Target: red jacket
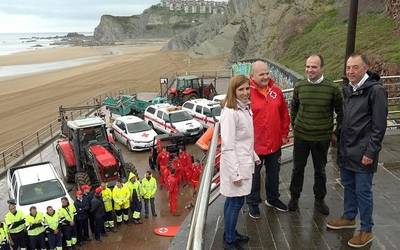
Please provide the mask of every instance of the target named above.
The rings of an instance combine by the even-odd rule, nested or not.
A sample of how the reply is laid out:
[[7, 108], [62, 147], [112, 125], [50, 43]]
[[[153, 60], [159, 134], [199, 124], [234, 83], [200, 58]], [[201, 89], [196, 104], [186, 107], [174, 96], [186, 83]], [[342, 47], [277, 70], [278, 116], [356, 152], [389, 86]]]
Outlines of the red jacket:
[[280, 88], [276, 85], [271, 78], [268, 84], [269, 89], [265, 96], [258, 88], [257, 84], [250, 77], [250, 86], [251, 106], [253, 114], [253, 118], [255, 150], [258, 155], [267, 155], [276, 152], [282, 145], [282, 140], [288, 136], [290, 121], [287, 104], [286, 103], [285, 98]]

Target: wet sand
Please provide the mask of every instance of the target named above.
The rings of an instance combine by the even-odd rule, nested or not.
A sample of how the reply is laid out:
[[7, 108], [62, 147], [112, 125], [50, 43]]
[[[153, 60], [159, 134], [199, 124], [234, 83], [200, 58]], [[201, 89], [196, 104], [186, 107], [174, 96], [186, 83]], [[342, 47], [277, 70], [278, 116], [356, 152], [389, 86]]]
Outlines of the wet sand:
[[224, 69], [227, 57], [222, 57], [206, 59], [190, 59], [185, 52], [160, 52], [161, 44], [158, 42], [153, 44], [130, 46], [94, 47], [53, 48], [11, 55], [0, 56], [0, 65], [12, 65], [41, 63], [97, 56], [101, 59], [93, 63], [86, 64], [71, 68], [48, 72], [4, 78], [0, 78], [0, 151], [10, 145], [33, 132], [57, 118], [57, 110], [60, 105], [68, 106], [77, 105], [87, 99], [107, 92], [131, 88], [138, 92], [142, 91], [153, 92], [159, 90], [159, 78], [163, 75], [170, 75], [176, 72], [193, 71], [202, 71]]

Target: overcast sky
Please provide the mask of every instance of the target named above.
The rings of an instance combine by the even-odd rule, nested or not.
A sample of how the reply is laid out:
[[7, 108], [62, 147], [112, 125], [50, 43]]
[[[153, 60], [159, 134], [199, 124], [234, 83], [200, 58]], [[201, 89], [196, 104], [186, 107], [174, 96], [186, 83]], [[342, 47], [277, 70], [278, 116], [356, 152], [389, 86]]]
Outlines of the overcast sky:
[[92, 32], [99, 22], [101, 15], [106, 14], [128, 16], [142, 13], [142, 11], [152, 5], [161, 2], [158, 0], [0, 0], [0, 33], [51, 32]]

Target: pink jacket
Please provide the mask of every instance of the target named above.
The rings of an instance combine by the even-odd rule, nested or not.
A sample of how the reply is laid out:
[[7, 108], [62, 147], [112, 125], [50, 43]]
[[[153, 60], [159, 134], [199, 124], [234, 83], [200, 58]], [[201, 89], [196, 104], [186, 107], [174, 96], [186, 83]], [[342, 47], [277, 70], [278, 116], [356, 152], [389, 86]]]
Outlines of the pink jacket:
[[[250, 193], [252, 184], [252, 175], [254, 171], [255, 161], [260, 160], [254, 150], [254, 139], [252, 113], [249, 107], [245, 108], [239, 107], [237, 110], [226, 108], [223, 108], [220, 120], [221, 130], [221, 141], [222, 139], [221, 150], [220, 179], [221, 180], [220, 189], [221, 194], [227, 197], [232, 197], [248, 195]], [[234, 184], [233, 182], [241, 179], [241, 185], [239, 186]]]

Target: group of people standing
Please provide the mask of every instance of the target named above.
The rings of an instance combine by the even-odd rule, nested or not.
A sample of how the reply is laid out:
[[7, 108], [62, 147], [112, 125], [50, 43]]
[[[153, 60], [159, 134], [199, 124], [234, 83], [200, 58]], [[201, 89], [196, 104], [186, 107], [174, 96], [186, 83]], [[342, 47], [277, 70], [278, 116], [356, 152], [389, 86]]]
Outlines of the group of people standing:
[[114, 223], [114, 211], [115, 213], [117, 227], [123, 223], [128, 224], [131, 215], [134, 224], [142, 224], [141, 218], [142, 200], [145, 208], [145, 218], [149, 217], [149, 202], [151, 207], [152, 215], [157, 216], [155, 208], [154, 198], [157, 190], [157, 181], [152, 175], [151, 171], [147, 171], [145, 176], [141, 181], [135, 174], [130, 173], [127, 181], [124, 184], [121, 179], [117, 180], [115, 185], [112, 190], [104, 182], [92, 191], [90, 185], [83, 185], [76, 192], [76, 200], [72, 203], [65, 197], [61, 198], [62, 207], [56, 211], [49, 205], [45, 214], [38, 210], [35, 206], [31, 206], [29, 215], [25, 215], [22, 211], [16, 209], [16, 204], [15, 200], [8, 200], [9, 211], [5, 216], [4, 222], [0, 226], [0, 250], [10, 250], [10, 246], [14, 249], [41, 249], [72, 249], [77, 245], [81, 245], [86, 241], [91, 240], [89, 236], [89, 228], [92, 233], [94, 240], [101, 241], [101, 235], [106, 235], [106, 231], [116, 231]]
[[[260, 60], [252, 64], [252, 71], [249, 77], [239, 75], [231, 78], [226, 97], [222, 102], [221, 125], [221, 163], [220, 170], [221, 186], [220, 191], [226, 198], [224, 209], [224, 249], [242, 249], [242, 243], [249, 241], [249, 237], [241, 234], [235, 229], [239, 213], [244, 203], [248, 205], [250, 217], [256, 220], [261, 218], [259, 205], [262, 201], [260, 193], [261, 179], [260, 172], [264, 165], [265, 172], [266, 205], [282, 212], [298, 210], [304, 179], [304, 172], [308, 157], [311, 152], [314, 169], [314, 185], [315, 209], [323, 215], [329, 215], [329, 208], [325, 201], [327, 192], [325, 167], [327, 163], [328, 150], [331, 144], [338, 145], [338, 159], [341, 181], [344, 188], [344, 211], [342, 217], [327, 221], [327, 227], [333, 229], [356, 228], [355, 216], [360, 212], [361, 230], [348, 241], [350, 247], [363, 247], [373, 240], [372, 228], [373, 224], [372, 215], [373, 204], [372, 195], [372, 180], [377, 167], [379, 153], [386, 128], [387, 106], [387, 94], [377, 74], [369, 71], [369, 63], [367, 57], [361, 54], [353, 54], [349, 56], [346, 66], [346, 74], [349, 82], [341, 86], [323, 76], [324, 60], [322, 56], [316, 54], [308, 57], [305, 63], [306, 79], [295, 84], [289, 112], [283, 93], [270, 76], [268, 65]], [[279, 185], [279, 178], [281, 155], [281, 146], [287, 143], [290, 123], [293, 130], [294, 139], [293, 154], [293, 167], [290, 188], [290, 200], [287, 205], [280, 200]]]
[[[180, 186], [182, 184], [191, 186], [193, 190], [192, 196], [195, 197], [202, 169], [201, 164], [197, 161], [193, 163], [193, 158], [191, 154], [183, 148], [179, 148], [179, 152], [175, 155], [171, 155], [163, 146], [158, 151], [157, 162], [160, 167], [160, 187], [167, 189], [169, 197], [169, 205], [170, 211], [172, 215], [178, 215], [177, 210], [177, 205]], [[193, 206], [191, 202], [186, 208], [189, 208]]]

